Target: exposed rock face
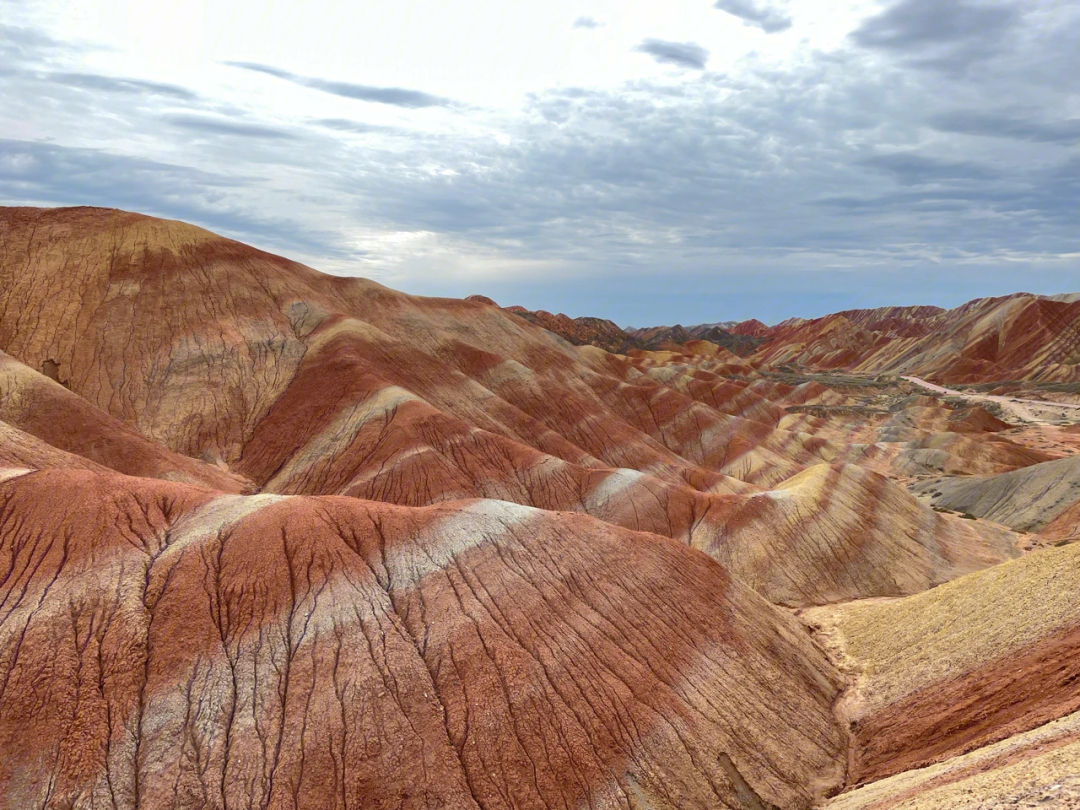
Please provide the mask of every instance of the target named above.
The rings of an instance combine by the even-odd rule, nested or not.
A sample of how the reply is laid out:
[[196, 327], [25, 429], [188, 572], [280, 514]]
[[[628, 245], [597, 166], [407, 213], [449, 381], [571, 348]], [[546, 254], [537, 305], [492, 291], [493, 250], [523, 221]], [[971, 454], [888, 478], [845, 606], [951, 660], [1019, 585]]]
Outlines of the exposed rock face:
[[[749, 784], [762, 806], [803, 807], [842, 778], [844, 738], [831, 711], [841, 681], [796, 622], [732, 579], [713, 561], [672, 540], [627, 532], [584, 516], [561, 516], [491, 500], [413, 509], [346, 498], [245, 497], [108, 473], [59, 470], [18, 475], [0, 484], [0, 568], [8, 571], [0, 643], [0, 780], [8, 806], [239, 807], [283, 806], [496, 807], [610, 806], [743, 807], [739, 794]], [[57, 490], [71, 495], [59, 509], [53, 501]]]
[[[184, 455], [234, 461], [246, 436], [290, 378], [305, 349], [297, 335], [314, 315], [301, 301], [294, 311], [280, 276], [265, 273], [265, 254], [184, 224], [99, 209], [4, 209], [0, 218], [0, 348], [33, 369], [53, 368], [75, 393], [151, 438]], [[281, 259], [271, 260], [291, 272], [290, 286], [317, 281], [315, 272]]]
[[1080, 302], [1077, 295], [1039, 296], [1024, 293], [998, 298], [977, 299], [950, 311], [926, 306], [849, 310], [813, 319], [793, 318], [770, 327], [753, 319], [719, 331], [754, 342], [741, 343], [701, 328], [656, 327], [634, 330], [635, 338], [656, 338], [669, 333], [713, 341], [759, 365], [883, 373], [904, 373], [955, 384], [1016, 380], [1080, 383]]
[[639, 348], [650, 350], [677, 350], [693, 341], [705, 341], [718, 346], [738, 356], [750, 355], [763, 341], [757, 337], [735, 333], [715, 323], [697, 326], [685, 327], [678, 325], [671, 327], [653, 327], [633, 330], [630, 335], [637, 343]]
[[563, 314], [553, 314], [544, 310], [530, 311], [518, 306], [506, 307], [508, 311], [561, 337], [576, 346], [592, 345], [613, 353], [625, 354], [628, 350], [645, 347], [641, 342], [609, 320], [587, 316], [572, 319]]
[[1080, 715], [1080, 711], [1035, 729], [919, 769], [880, 780], [844, 794], [825, 804], [827, 810], [880, 810], [884, 808], [901, 807], [905, 810], [1011, 810], [1018, 807], [1027, 810], [1051, 807], [1057, 810], [1074, 810], [1080, 806]]
[[[869, 602], [811, 609], [806, 615], [838, 649], [842, 663], [858, 679], [843, 708], [856, 735], [852, 769], [853, 781], [868, 781], [956, 756], [1080, 710], [1080, 600], [1080, 545], [1048, 550], [950, 582], [933, 590], [893, 602]], [[1069, 736], [1080, 741], [1080, 732]]]
[[966, 477], [957, 479], [928, 481], [920, 486], [920, 490], [931, 494], [935, 505], [985, 518], [1024, 531], [1040, 531], [1080, 502], [1080, 455], [1045, 462], [989, 477]]
[[[202, 485], [227, 492], [239, 492], [252, 488], [245, 479], [208, 464], [169, 451], [45, 376], [37, 373], [0, 351], [0, 423], [35, 437], [48, 446], [83, 458], [128, 475], [168, 479]], [[69, 457], [51, 462], [42, 457], [31, 465], [38, 468], [73, 466]], [[15, 462], [16, 458], [3, 458], [4, 463]]]
[[840, 368], [877, 373], [905, 373], [952, 383], [964, 383], [1002, 380], [1080, 381], [1080, 301], [1050, 300], [1024, 293], [1002, 298], [978, 299], [948, 312], [932, 307], [889, 308], [849, 311], [790, 325], [780, 324], [760, 334], [769, 340], [753, 357], [757, 361], [770, 364], [793, 363], [808, 367], [835, 369]]
[[[762, 343], [764, 339], [748, 335], [734, 334], [716, 323], [686, 328], [681, 326], [644, 328], [626, 331], [609, 320], [586, 316], [572, 319], [563, 314], [554, 315], [546, 310], [531, 311], [519, 306], [510, 306], [505, 309], [563, 338], [575, 345], [591, 345], [613, 353], [628, 354], [633, 350], [685, 352], [688, 344], [705, 342], [724, 349], [737, 356], [745, 356], [753, 353]], [[492, 300], [481, 296], [470, 296], [467, 300], [494, 304]]]
[[751, 319], [746, 321], [740, 322], [732, 326], [729, 331], [734, 334], [762, 338], [768, 333], [769, 326], [756, 319]]
[[1009, 533], [991, 534], [928, 512], [903, 489], [882, 476], [851, 465], [816, 465], [768, 492], [748, 498], [730, 498], [711, 513], [724, 528], [700, 546], [776, 604], [795, 606], [843, 601], [856, 591], [865, 596], [889, 596], [921, 592], [966, 573], [987, 567], [1017, 554]]
[[638, 329], [632, 333], [633, 337], [641, 343], [640, 348], [651, 350], [663, 349], [673, 344], [684, 344], [695, 337], [682, 325], [676, 325], [672, 327], [657, 327]]
[[[0, 336], [30, 365], [54, 357], [72, 391], [179, 454], [228, 461], [233, 471], [226, 487], [187, 473], [179, 478], [237, 492], [246, 479], [261, 490], [289, 494], [343, 494], [416, 507], [461, 498], [496, 498], [548, 510], [581, 511], [628, 529], [655, 532], [719, 554], [719, 544], [750, 544], [745, 552], [725, 551], [729, 564], [755, 558], [756, 536], [727, 532], [718, 499], [778, 484], [808, 467], [838, 458], [839, 449], [822, 440], [776, 427], [785, 410], [766, 401], [789, 393], [732, 384], [718, 373], [752, 369], [721, 348], [705, 354], [660, 353], [622, 359], [589, 346], [574, 348], [489, 303], [414, 298], [363, 280], [334, 278], [186, 225], [100, 210], [39, 211], [9, 209], [4, 238], [18, 249], [5, 251], [0, 311], [39, 311], [48, 328], [19, 329], [17, 321], [0, 323]], [[856, 525], [838, 520], [818, 552], [846, 557]], [[994, 562], [1004, 558], [999, 545], [965, 535], [971, 554]], [[882, 594], [879, 584], [848, 580], [846, 598]], [[826, 599], [807, 583], [799, 604]], [[881, 518], [908, 527], [912, 512]], [[159, 476], [165, 473], [109, 464], [116, 470]], [[873, 501], [876, 482], [861, 482]], [[57, 397], [69, 392], [46, 381]], [[657, 508], [636, 508], [645, 497]]]
[[[362, 279], [336, 278], [187, 225], [101, 209], [0, 210], [0, 806], [97, 807], [807, 808], [849, 783], [850, 728], [835, 710], [847, 683], [790, 609], [872, 598], [933, 595], [1018, 555], [1018, 536], [1004, 528], [935, 512], [894, 479], [933, 473], [1003, 473], [1048, 461], [987, 412], [899, 396], [878, 404], [881, 382], [785, 374], [691, 333], [665, 336], [650, 350], [610, 322], [504, 309], [480, 295], [464, 300], [415, 298]], [[903, 762], [953, 756], [957, 745], [919, 750], [916, 723], [893, 734], [884, 702], [870, 709], [855, 739], [859, 777], [885, 775], [884, 756]], [[904, 320], [934, 321], [940, 313], [896, 311], [846, 315], [830, 339], [855, 354], [884, 340], [924, 340]], [[776, 339], [751, 324], [729, 333], [767, 353]], [[988, 740], [1019, 726], [1003, 710], [989, 727], [961, 739]], [[936, 711], [922, 692], [905, 710]], [[1068, 702], [1056, 699], [1036, 708], [1048, 717]], [[993, 667], [1032, 652], [1008, 648]], [[948, 722], [971, 728], [963, 710]]]
[[715, 325], [691, 327], [688, 331], [697, 339], [708, 341], [724, 348], [739, 356], [744, 357], [751, 355], [760, 347], [764, 340], [755, 336], [736, 333]]

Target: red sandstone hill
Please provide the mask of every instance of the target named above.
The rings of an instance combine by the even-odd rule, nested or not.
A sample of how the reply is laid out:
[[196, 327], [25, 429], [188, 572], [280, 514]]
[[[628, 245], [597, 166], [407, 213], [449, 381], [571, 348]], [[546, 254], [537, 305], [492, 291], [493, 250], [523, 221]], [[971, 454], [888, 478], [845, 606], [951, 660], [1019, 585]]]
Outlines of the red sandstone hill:
[[[856, 739], [838, 707], [849, 683], [789, 609], [918, 595], [1020, 556], [1020, 536], [1004, 527], [934, 511], [900, 483], [914, 473], [1006, 474], [1056, 457], [1007, 437], [997, 419], [934, 402], [902, 400], [891, 410], [858, 404], [878, 388], [786, 381], [710, 342], [692, 340], [618, 354], [570, 342], [489, 300], [420, 299], [362, 279], [336, 278], [188, 225], [106, 209], [0, 209], [0, 552], [0, 804], [15, 807], [440, 807], [807, 808], [846, 786]], [[843, 318], [845, 332], [874, 347], [900, 314]], [[900, 758], [922, 756], [920, 740], [901, 734], [889, 750]], [[951, 714], [959, 740], [978, 718]]]
[[705, 557], [672, 540], [620, 530], [589, 517], [548, 513], [494, 501], [453, 502], [416, 510], [349, 498], [244, 497], [112, 473], [58, 470], [20, 475], [0, 484], [0, 566], [5, 570], [0, 718], [0, 789], [8, 806], [250, 807], [346, 805], [416, 808], [615, 806], [739, 807], [744, 795], [765, 806], [801, 807], [842, 779], [844, 735], [831, 711], [841, 681], [793, 618], [776, 610]]
[[[759, 321], [747, 321], [731, 327], [730, 334], [753, 337], [757, 342], [736, 352], [755, 364], [775, 367], [792, 365], [809, 369], [910, 374], [947, 383], [979, 383], [994, 380], [1023, 380], [1076, 383], [1080, 381], [1080, 301], [1073, 296], [1043, 297], [1023, 293], [999, 298], [978, 299], [950, 311], [928, 306], [896, 307], [845, 311], [810, 320], [794, 318], [768, 328]], [[663, 334], [668, 326], [635, 330], [635, 336]]]
[[[760, 338], [732, 333], [719, 324], [708, 324], [686, 328], [681, 326], [623, 330], [610, 320], [592, 317], [571, 318], [563, 314], [553, 314], [544, 310], [532, 311], [515, 305], [506, 307], [505, 311], [510, 312], [559, 336], [576, 346], [591, 345], [613, 353], [628, 354], [636, 350], [683, 352], [689, 344], [707, 342], [739, 356], [751, 354], [763, 342]], [[480, 295], [472, 295], [467, 300], [495, 305], [495, 301]]]
[[756, 319], [749, 320], [740, 322], [731, 327], [730, 331], [734, 334], [739, 335], [755, 337], [763, 337], [767, 334], [769, 327], [762, 322]]
[[710, 342], [738, 356], [745, 356], [753, 353], [762, 341], [754, 337], [735, 333], [717, 324], [707, 324], [697, 326], [685, 327], [678, 325], [671, 327], [653, 327], [633, 330], [630, 335], [639, 342], [641, 348], [652, 350], [675, 348], [679, 345], [684, 345], [696, 340]]
[[[625, 353], [632, 349], [645, 347], [641, 342], [609, 320], [591, 317], [570, 318], [563, 314], [553, 314], [543, 310], [531, 311], [519, 306], [508, 306], [506, 310], [567, 340], [574, 345], [592, 345], [614, 353]], [[495, 302], [482, 296], [471, 296], [468, 300], [494, 304]]]
[[[841, 444], [782, 427], [784, 388], [751, 394], [754, 383], [734, 383], [719, 374], [740, 361], [729, 353], [619, 357], [589, 346], [574, 348], [541, 329], [486, 302], [414, 298], [365, 280], [336, 278], [183, 224], [94, 209], [51, 211], [11, 209], [6, 214], [4, 267], [0, 268], [0, 312], [38, 313], [33, 330], [22, 328], [19, 317], [0, 320], [0, 346], [31, 368], [53, 368], [74, 394], [172, 452], [213, 462], [259, 490], [292, 494], [339, 494], [412, 506], [464, 498], [494, 498], [543, 509], [582, 512], [629, 529], [655, 532], [704, 549], [758, 540], [732, 528], [722, 498], [750, 496], [816, 465], [845, 459]], [[935, 564], [934, 582], [978, 560], [999, 561], [1009, 550], [963, 525], [934, 528], [941, 519], [922, 506], [924, 516], [910, 529], [919, 547], [938, 547], [934, 535], [945, 532], [957, 549]], [[898, 568], [894, 578], [847, 581], [847, 597], [908, 593], [899, 570], [922, 569], [921, 552], [891, 544], [884, 550]], [[771, 563], [799, 583], [799, 594], [811, 603], [826, 598], [809, 583], [826, 587], [830, 577], [780, 556]], [[831, 524], [817, 557], [826, 569], [857, 527], [841, 521]], [[872, 503], [877, 482], [857, 479]], [[637, 508], [646, 497], [654, 507]]]
[[694, 338], [714, 343], [741, 357], [745, 357], [754, 353], [764, 341], [756, 336], [739, 334], [717, 325], [700, 325], [689, 328], [689, 332]]
[[904, 373], [948, 383], [975, 383], [993, 380], [1024, 380], [1080, 383], [1080, 301], [1066, 297], [1061, 300], [1020, 293], [1012, 296], [974, 300], [951, 311], [932, 307], [900, 307], [846, 311], [811, 320], [794, 319], [769, 328], [752, 322], [734, 327], [736, 333], [753, 335], [765, 341], [749, 358], [754, 362], [774, 366], [789, 364], [816, 369], [839, 369], [876, 373]]
[[1000, 298], [980, 299], [951, 310], [928, 306], [894, 307], [845, 311], [810, 320], [794, 318], [771, 327], [753, 319], [725, 329], [713, 324], [700, 327], [664, 326], [640, 328], [627, 333], [609, 321], [592, 318], [573, 319], [514, 307], [510, 310], [579, 345], [593, 345], [622, 354], [632, 349], [677, 350], [692, 340], [708, 340], [758, 366], [794, 366], [809, 369], [911, 374], [947, 383], [977, 383], [995, 380], [1024, 380], [1080, 383], [1080, 301], [1071, 296], [1047, 297], [1019, 294]]

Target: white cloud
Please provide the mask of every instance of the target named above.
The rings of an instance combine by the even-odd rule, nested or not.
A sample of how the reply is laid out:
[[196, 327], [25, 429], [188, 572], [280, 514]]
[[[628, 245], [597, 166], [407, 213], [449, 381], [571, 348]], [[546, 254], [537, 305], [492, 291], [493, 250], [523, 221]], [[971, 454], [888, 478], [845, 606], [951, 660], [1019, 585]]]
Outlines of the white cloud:
[[[971, 277], [971, 297], [994, 266], [1016, 271], [1016, 256], [1048, 272], [1072, 272], [1080, 193], [1079, 95], [1065, 75], [1080, 28], [1080, 13], [1071, 4], [957, 0], [930, 7], [922, 0], [798, 4], [794, 17], [781, 4], [723, 0], [681, 0], [672, 5], [608, 2], [496, 2], [387, 4], [382, 9], [316, 0], [300, 14], [251, 2], [180, 2], [152, 15], [141, 5], [0, 2], [0, 19], [16, 22], [0, 35], [0, 178], [8, 202], [114, 205], [185, 218], [335, 271], [371, 275], [417, 292], [484, 293], [481, 284], [570, 285], [584, 312], [614, 316], [611, 293], [597, 293], [606, 278], [640, 291], [638, 307], [668, 306], [650, 320], [690, 320], [672, 308], [700, 306], [702, 280], [728, 279], [716, 289], [734, 290], [741, 275], [816, 272], [827, 287], [831, 265], [845, 268], [843, 286], [858, 271], [918, 278], [912, 268], [949, 263], [983, 269]], [[604, 20], [587, 31], [567, 20]], [[623, 320], [650, 321], [643, 310]], [[715, 306], [731, 303], [718, 291]]]

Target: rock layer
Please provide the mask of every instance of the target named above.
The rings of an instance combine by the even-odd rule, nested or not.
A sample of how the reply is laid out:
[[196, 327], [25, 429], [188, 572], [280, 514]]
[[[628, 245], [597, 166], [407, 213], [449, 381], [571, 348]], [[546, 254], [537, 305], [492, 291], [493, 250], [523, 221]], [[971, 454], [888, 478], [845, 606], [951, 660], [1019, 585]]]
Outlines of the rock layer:
[[856, 686], [846, 699], [845, 714], [850, 718], [855, 744], [851, 769], [852, 782], [869, 781], [949, 758], [1080, 710], [1080, 592], [1080, 545], [1041, 551], [1024, 558], [966, 576], [926, 592], [900, 600], [856, 602], [806, 611], [805, 619], [822, 633], [846, 669], [856, 677]]
[[[342, 498], [244, 497], [106, 473], [48, 470], [0, 482], [0, 569], [6, 572], [0, 627], [0, 779], [6, 806], [255, 806], [532, 807], [579, 806], [743, 807], [740, 792], [749, 786], [764, 806], [803, 807], [842, 779], [843, 736], [831, 712], [840, 680], [794, 621], [730, 578], [718, 565], [675, 541], [619, 530], [587, 517], [552, 514], [491, 500], [415, 509]], [[59, 510], [49, 496], [60, 489], [75, 495]]]
[[[987, 411], [921, 396], [897, 378], [799, 372], [798, 364], [913, 363], [945, 330], [953, 344], [989, 344], [996, 303], [961, 307], [958, 327], [937, 310], [903, 309], [846, 313], [827, 322], [715, 324], [631, 346], [613, 323], [505, 310], [479, 295], [467, 301], [409, 296], [361, 279], [336, 278], [188, 225], [103, 209], [0, 209], [0, 573], [0, 806], [98, 807], [808, 808], [855, 781], [946, 758], [1072, 710], [1073, 615], [1060, 605], [1051, 623], [1022, 597], [1040, 583], [1070, 583], [1066, 556], [1017, 557], [1019, 537], [1005, 527], [936, 512], [903, 485], [946, 474], [1034, 476], [1060, 462]], [[1068, 341], [1008, 344], [1023, 337], [1009, 331], [991, 362], [1009, 370], [1028, 354], [1068, 365]], [[861, 674], [865, 701], [850, 715], [848, 682], [789, 608], [809, 607], [848, 676]], [[999, 590], [1017, 605], [1009, 639], [1030, 635], [1031, 647], [1004, 640], [980, 594]], [[942, 627], [963, 608], [983, 634], [963, 656]], [[1018, 697], [1009, 668], [1019, 662], [1039, 678], [1034, 699]], [[897, 641], [928, 649], [924, 665], [908, 666]], [[1037, 310], [1067, 331], [1054, 300]], [[1043, 528], [1057, 532], [1070, 506]]]
[[[59, 449], [98, 448], [85, 456], [121, 472], [177, 478], [235, 492], [247, 485], [282, 494], [341, 494], [417, 507], [460, 498], [495, 498], [549, 510], [581, 511], [622, 527], [658, 533], [708, 551], [754, 582], [796, 578], [781, 599], [809, 605], [840, 598], [906, 593], [964, 570], [977, 559], [988, 565], [1012, 555], [1006, 545], [963, 529], [955, 532], [959, 566], [944, 562], [928, 579], [907, 575], [911, 554], [938, 560], [937, 540], [918, 527], [938, 520], [927, 508], [900, 496], [878, 502], [875, 516], [928, 546], [881, 548], [886, 569], [852, 558], [862, 526], [846, 517], [823, 521], [814, 536], [816, 566], [797, 571], [799, 555], [775, 557], [775, 572], [762, 574], [758, 537], [726, 529], [727, 514], [740, 509], [724, 495], [752, 496], [814, 466], [845, 458], [844, 450], [813, 434], [782, 427], [787, 404], [831, 395], [825, 388], [797, 389], [723, 377], [739, 359], [722, 349], [696, 353], [646, 353], [636, 358], [612, 355], [591, 346], [575, 347], [489, 302], [414, 298], [360, 279], [334, 278], [190, 226], [99, 209], [43, 210], [5, 209], [0, 284], [0, 346], [31, 368], [48, 369], [78, 397], [54, 381], [19, 378], [20, 399], [45, 395], [80, 413], [105, 414], [133, 434], [110, 440], [133, 448], [138, 442], [128, 425], [172, 453], [137, 464], [134, 450], [108, 456], [97, 438]], [[877, 503], [878, 481], [848, 475], [843, 499], [818, 498], [813, 509], [845, 513], [852, 503]], [[775, 510], [755, 531], [787, 531], [792, 518]], [[820, 571], [844, 568], [865, 576], [842, 576], [842, 589]], [[11, 313], [37, 313], [36, 327]], [[753, 570], [739, 570], [739, 560], [753, 560]], [[214, 462], [200, 465], [182, 455]]]

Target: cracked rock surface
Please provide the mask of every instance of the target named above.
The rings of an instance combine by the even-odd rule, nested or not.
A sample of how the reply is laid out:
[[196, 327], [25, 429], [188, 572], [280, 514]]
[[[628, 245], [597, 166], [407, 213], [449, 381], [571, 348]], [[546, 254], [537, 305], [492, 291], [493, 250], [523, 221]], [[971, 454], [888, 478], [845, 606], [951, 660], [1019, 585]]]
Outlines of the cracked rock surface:
[[[966, 744], [998, 745], [1033, 731], [1021, 708], [1054, 722], [1070, 704], [1072, 635], [1019, 598], [1011, 637], [988, 651], [952, 656], [945, 618], [979, 601], [967, 583], [1002, 579], [1017, 594], [1059, 576], [1027, 561], [1017, 528], [936, 510], [909, 487], [913, 477], [1010, 475], [1058, 457], [1027, 445], [1000, 419], [898, 388], [885, 397], [875, 380], [800, 378], [701, 340], [618, 353], [571, 343], [481, 296], [463, 300], [412, 297], [363, 279], [333, 277], [189, 225], [111, 210], [0, 208], [0, 808], [565, 808], [805, 810], [868, 778], [883, 786], [909, 765], [953, 763], [935, 783], [904, 784], [890, 795], [913, 797], [969, 777]], [[1023, 701], [1005, 671], [1018, 655], [1039, 671], [1045, 699]], [[955, 695], [990, 672], [992, 713], [956, 708]], [[1009, 750], [1009, 757], [1066, 756], [1072, 731]], [[896, 640], [927, 637], [937, 645], [931, 663], [908, 667]], [[999, 795], [1028, 802], [1042, 786], [1009, 782]], [[867, 684], [882, 691], [851, 715], [852, 701]], [[880, 659], [903, 684], [866, 676]], [[1066, 508], [1052, 525], [1066, 539], [1074, 525]], [[862, 802], [865, 786], [831, 800]], [[948, 734], [928, 744], [939, 715]], [[977, 604], [979, 620], [993, 625], [991, 608]], [[888, 318], [936, 318], [917, 310]], [[1036, 629], [1032, 647], [1014, 639]]]
[[[738, 807], [746, 785], [768, 805], [801, 806], [842, 777], [843, 736], [831, 711], [841, 681], [795, 620], [733, 580], [718, 565], [676, 541], [615, 528], [587, 516], [555, 514], [495, 501], [452, 502], [420, 509], [340, 497], [235, 496], [177, 484], [91, 471], [53, 470], [16, 475], [0, 484], [0, 568], [4, 584], [0, 613], [0, 775], [6, 806], [213, 807], [518, 807], [607, 806]], [[50, 495], [72, 493], [58, 509]]]

